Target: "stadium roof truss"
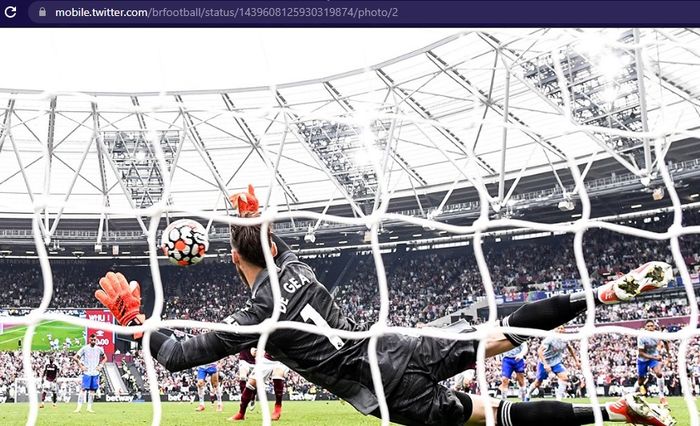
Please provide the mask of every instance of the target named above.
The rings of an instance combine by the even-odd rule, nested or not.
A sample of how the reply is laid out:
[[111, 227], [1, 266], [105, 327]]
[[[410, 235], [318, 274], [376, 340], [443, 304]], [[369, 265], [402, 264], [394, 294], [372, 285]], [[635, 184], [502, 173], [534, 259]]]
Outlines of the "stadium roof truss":
[[[693, 29], [589, 30], [565, 29], [506, 30], [463, 32], [381, 64], [320, 79], [262, 87], [167, 93], [47, 93], [37, 90], [0, 90], [0, 210], [5, 218], [31, 217], [37, 207], [42, 215], [41, 230], [47, 241], [56, 236], [62, 218], [99, 218], [97, 244], [108, 229], [109, 219], [134, 218], [145, 233], [142, 209], [162, 201], [170, 189], [165, 202], [183, 210], [226, 210], [229, 195], [254, 183], [266, 204], [281, 210], [327, 209], [331, 206], [348, 206], [355, 216], [367, 215], [386, 198], [415, 198], [421, 216], [437, 217], [449, 207], [454, 189], [473, 186], [491, 189], [487, 199], [495, 211], [518, 202], [522, 177], [547, 173], [563, 198], [574, 196], [579, 188], [566, 187], [560, 176], [573, 163], [581, 166], [584, 177], [594, 161], [611, 158], [647, 184], [658, 178], [651, 133], [662, 139], [664, 151], [700, 125], [699, 99], [700, 33]], [[442, 194], [430, 205], [425, 205], [425, 194]]]

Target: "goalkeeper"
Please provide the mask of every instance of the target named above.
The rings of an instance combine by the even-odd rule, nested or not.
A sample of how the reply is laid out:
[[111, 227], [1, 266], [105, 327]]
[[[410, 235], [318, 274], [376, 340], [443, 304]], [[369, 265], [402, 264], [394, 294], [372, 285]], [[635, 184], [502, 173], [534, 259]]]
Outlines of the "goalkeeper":
[[[481, 398], [445, 388], [438, 383], [475, 365], [479, 340], [456, 341], [430, 337], [414, 337], [391, 333], [379, 337], [377, 343], [377, 358], [390, 415], [393, 422], [411, 425], [485, 425], [485, 411], [492, 410], [498, 426], [526, 426], [546, 423], [560, 426], [592, 424], [595, 407], [554, 401], [512, 403], [493, 399], [486, 407]], [[379, 416], [379, 405], [370, 372], [368, 349], [369, 339], [342, 339], [335, 335], [326, 336], [293, 329], [278, 329], [271, 334], [265, 348], [275, 358], [311, 381], [347, 401], [363, 414]], [[361, 332], [366, 329], [342, 313], [325, 287], [317, 281], [311, 268], [300, 260], [278, 236], [266, 234], [274, 258], [281, 291], [279, 320], [312, 323], [321, 328]], [[244, 308], [227, 318], [226, 322], [235, 325], [256, 325], [271, 317], [273, 309], [273, 295], [262, 247], [260, 225], [233, 225], [230, 230], [233, 262], [242, 280], [251, 290], [251, 297]], [[209, 363], [257, 345], [259, 335], [217, 331], [207, 332], [180, 343], [170, 339], [166, 330], [153, 332], [150, 339], [151, 353], [169, 370], [178, 371]], [[574, 318], [586, 309], [585, 293], [557, 296], [525, 305], [501, 321], [503, 326], [550, 330]], [[595, 295], [596, 305], [626, 302], [639, 294], [665, 286], [672, 277], [669, 264], [651, 261], [621, 278], [598, 288]], [[101, 279], [96, 298], [111, 310], [121, 325], [140, 325], [146, 319], [140, 311], [140, 290], [136, 282], [129, 283], [122, 274], [109, 272]], [[659, 426], [675, 426], [675, 421], [664, 408], [648, 404], [635, 393], [599, 408], [602, 418], [607, 421]], [[487, 357], [513, 349], [526, 341], [529, 337], [494, 330], [485, 341]], [[242, 217], [258, 215], [258, 203], [250, 186], [247, 193], [233, 195], [232, 200]]]

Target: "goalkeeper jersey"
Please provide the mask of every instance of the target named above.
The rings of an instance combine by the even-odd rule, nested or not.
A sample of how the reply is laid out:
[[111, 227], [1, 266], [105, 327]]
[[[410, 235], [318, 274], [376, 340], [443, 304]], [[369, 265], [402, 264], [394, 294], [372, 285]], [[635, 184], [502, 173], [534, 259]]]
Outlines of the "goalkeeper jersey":
[[[379, 406], [371, 378], [368, 351], [369, 339], [345, 339], [332, 334], [328, 336], [290, 329], [280, 329], [271, 334], [265, 348], [274, 358], [302, 375], [308, 380], [321, 386], [352, 404], [359, 411], [369, 414]], [[311, 268], [300, 261], [290, 250], [276, 258], [281, 295], [279, 320], [314, 324], [318, 327], [352, 331], [363, 331], [367, 328], [359, 325], [344, 315], [324, 286], [318, 282]], [[166, 339], [152, 339], [152, 350], [158, 354], [158, 359], [170, 370], [177, 371], [235, 354], [246, 348], [257, 346], [258, 335], [214, 331], [197, 336], [181, 343]], [[388, 334], [378, 339], [377, 352], [385, 393], [390, 394], [400, 380], [418, 340], [395, 334]], [[228, 324], [249, 325], [259, 324], [271, 316], [273, 308], [272, 288], [267, 270], [262, 270], [252, 286], [252, 294], [244, 309], [233, 314], [225, 320]]]

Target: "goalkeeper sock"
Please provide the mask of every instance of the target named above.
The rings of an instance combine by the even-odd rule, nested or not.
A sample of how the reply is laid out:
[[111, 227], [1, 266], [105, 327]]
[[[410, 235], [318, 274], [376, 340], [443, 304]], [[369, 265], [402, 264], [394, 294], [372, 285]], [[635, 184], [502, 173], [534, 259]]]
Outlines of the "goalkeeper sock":
[[52, 394], [52, 400], [53, 404], [56, 404], [57, 400], [57, 394], [58, 393], [54, 392]]
[[[502, 400], [498, 407], [496, 423], [499, 426], [541, 426], [545, 418], [547, 424], [555, 424], [559, 426], [578, 426], [594, 423], [594, 407], [587, 405], [575, 405], [553, 401], [541, 401], [526, 403], [513, 403]], [[606, 407], [601, 407], [601, 414], [604, 421], [620, 421], [611, 418]]]
[[41, 402], [43, 403], [45, 401], [46, 393], [44, 390], [41, 395]]
[[284, 379], [273, 379], [273, 384], [276, 401], [275, 405], [281, 405], [284, 392], [284, 383], [285, 383]]
[[245, 415], [245, 413], [249, 404], [255, 397], [255, 389], [246, 386], [246, 387], [241, 397], [240, 410], [239, 409], [240, 414]]
[[[542, 330], [551, 330], [573, 319], [586, 309], [585, 293], [581, 292], [568, 295], [560, 295], [531, 303], [527, 303], [505, 318], [501, 322], [501, 326], [514, 327], [530, 328]], [[530, 338], [529, 336], [504, 333], [505, 337], [515, 346], [519, 346]]]

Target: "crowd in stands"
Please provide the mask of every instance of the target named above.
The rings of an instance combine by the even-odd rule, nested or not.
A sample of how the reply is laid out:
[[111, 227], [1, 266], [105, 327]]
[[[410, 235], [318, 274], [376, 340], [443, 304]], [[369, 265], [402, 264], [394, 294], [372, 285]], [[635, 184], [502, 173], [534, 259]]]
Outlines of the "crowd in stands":
[[[412, 327], [422, 323], [427, 323], [468, 306], [484, 295], [484, 280], [476, 264], [473, 247], [469, 245], [436, 251], [411, 251], [389, 254], [384, 257], [390, 304], [389, 321], [392, 325]], [[502, 243], [486, 239], [483, 247], [490, 277], [496, 294], [504, 294], [539, 290], [550, 293], [581, 288], [573, 250], [573, 238], [570, 234]], [[161, 267], [165, 296], [162, 317], [217, 322], [244, 306], [250, 292], [241, 282], [234, 267], [229, 263], [212, 262], [192, 268]], [[624, 273], [651, 259], [674, 263], [667, 242], [634, 238], [603, 230], [589, 230], [584, 237], [584, 254], [593, 286], [599, 285], [618, 273]], [[377, 320], [379, 309], [378, 278], [372, 256], [357, 256], [344, 259], [352, 263], [338, 283], [324, 281], [337, 258], [320, 258], [309, 260], [321, 281], [331, 287], [338, 305], [358, 322], [369, 323]], [[50, 308], [98, 307], [93, 292], [106, 267], [80, 262], [53, 265], [54, 291]], [[43, 292], [42, 276], [36, 264], [0, 264], [3, 290], [0, 294], [0, 315], [28, 313], [8, 308], [39, 306]], [[594, 361], [596, 379], [613, 388], [627, 382], [632, 370], [634, 344], [626, 339], [601, 336], [591, 340], [591, 346], [605, 347], [606, 351], [591, 351], [592, 356], [602, 356]], [[689, 315], [688, 299], [676, 295], [674, 299], [648, 300], [596, 310], [597, 322], [610, 322]], [[169, 373], [156, 363], [159, 386], [162, 393], [191, 391], [193, 384], [190, 373]], [[21, 360], [17, 352], [0, 353], [0, 383], [12, 383], [21, 373]], [[695, 234], [682, 237], [681, 247], [685, 262], [691, 269], [700, 266], [700, 239]], [[224, 385], [233, 392], [237, 392], [237, 359], [230, 357], [221, 363], [225, 374]], [[657, 231], [668, 227], [668, 217], [635, 225]], [[314, 387], [293, 373], [288, 381], [292, 389], [310, 390]], [[700, 354], [696, 344], [688, 359], [691, 369], [700, 362]], [[75, 364], [66, 361], [66, 376], [77, 377]], [[686, 212], [690, 223], [700, 223], [698, 212]], [[136, 367], [145, 373], [142, 356], [135, 356]], [[41, 354], [35, 354], [38, 363], [44, 362]], [[667, 362], [676, 363], [673, 353]], [[496, 373], [501, 368], [488, 368]], [[127, 384], [132, 389], [135, 381]], [[125, 380], [134, 380], [128, 374]]]
[[[589, 339], [589, 356], [591, 369], [596, 387], [600, 388], [605, 396], [618, 396], [633, 386], [636, 379], [636, 365], [637, 353], [635, 337], [615, 334], [600, 334]], [[172, 373], [156, 362], [155, 369], [158, 382], [158, 390], [161, 395], [179, 395], [185, 402], [196, 397], [196, 369]], [[60, 352], [36, 352], [32, 353], [32, 365], [36, 374], [40, 375], [49, 357], [53, 355], [60, 369], [60, 378], [77, 378], [81, 373], [75, 361], [71, 359], [72, 353]], [[9, 352], [0, 352], [0, 388], [9, 393], [16, 379], [23, 377], [21, 351]], [[662, 352], [664, 372], [668, 394], [672, 396], [682, 395], [678, 373], [678, 358], [679, 342], [672, 340], [669, 345], [670, 353]], [[238, 356], [229, 356], [218, 363], [224, 390], [230, 400], [239, 394], [238, 373]], [[700, 339], [696, 338], [689, 342], [687, 356], [688, 373], [693, 395], [700, 396]], [[325, 391], [308, 382], [291, 370], [286, 381], [286, 393], [319, 394]], [[570, 388], [571, 396], [585, 396], [586, 392], [579, 384], [586, 384], [582, 370], [576, 366], [568, 354], [564, 360], [572, 378]], [[499, 386], [501, 368], [500, 357], [488, 358], [486, 365], [487, 381], [492, 392]], [[530, 384], [534, 380], [537, 362], [538, 339], [532, 339], [529, 343], [526, 376]], [[142, 354], [139, 350], [133, 354], [133, 362], [145, 382], [145, 392], [148, 392], [149, 381]], [[124, 361], [122, 367], [123, 379], [129, 390], [135, 394], [142, 394]], [[556, 385], [556, 378], [552, 375], [542, 386], [543, 395], [551, 393]], [[571, 342], [578, 354], [580, 349], [579, 341], [575, 340]], [[477, 384], [475, 380], [471, 385], [471, 391], [477, 391]], [[656, 385], [653, 376], [649, 382], [649, 386]]]

